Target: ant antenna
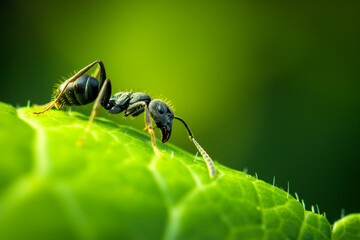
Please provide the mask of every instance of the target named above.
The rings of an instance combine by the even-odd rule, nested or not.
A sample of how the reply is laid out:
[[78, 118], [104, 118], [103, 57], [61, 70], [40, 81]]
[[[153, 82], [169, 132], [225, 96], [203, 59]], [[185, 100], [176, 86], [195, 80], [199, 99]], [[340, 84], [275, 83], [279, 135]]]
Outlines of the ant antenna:
[[174, 118], [182, 122], [186, 128], [188, 132], [190, 140], [192, 141], [197, 148], [200, 153], [203, 157], [207, 165], [209, 172], [210, 177], [213, 178], [215, 175], [215, 167], [213, 162], [209, 156], [206, 152], [199, 144], [194, 138], [194, 137], [191, 131], [185, 122], [185, 121], [178, 117], [174, 116]]

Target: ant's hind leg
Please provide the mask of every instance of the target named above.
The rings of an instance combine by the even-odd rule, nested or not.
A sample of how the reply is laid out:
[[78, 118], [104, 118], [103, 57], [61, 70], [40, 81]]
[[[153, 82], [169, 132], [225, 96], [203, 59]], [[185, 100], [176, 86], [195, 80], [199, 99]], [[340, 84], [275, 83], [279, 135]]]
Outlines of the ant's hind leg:
[[99, 64], [101, 69], [100, 76], [101, 77], [105, 78], [105, 72], [103, 63], [99, 60], [97, 60], [79, 71], [75, 75], [68, 79], [66, 84], [55, 100], [46, 105], [46, 109], [40, 112], [33, 112], [33, 115], [37, 115], [42, 114], [49, 110], [59, 101], [61, 97], [64, 93], [67, 87], [70, 83], [75, 82], [78, 78], [82, 76], [96, 64]]
[[52, 103], [53, 105], [53, 101], [46, 104], [40, 105], [35, 104], [31, 106], [34, 108], [39, 109], [43, 109], [49, 107]]
[[96, 99], [94, 104], [92, 110], [88, 123], [83, 136], [77, 143], [77, 145], [81, 146], [85, 140], [90, 131], [90, 129], [95, 117], [98, 113], [98, 109], [100, 104], [104, 97], [107, 92], [107, 87], [109, 83], [110, 85], [110, 80], [108, 79], [107, 78], [104, 82], [102, 87], [97, 98]]
[[97, 79], [100, 73], [101, 67], [97, 67], [95, 71], [92, 76]]

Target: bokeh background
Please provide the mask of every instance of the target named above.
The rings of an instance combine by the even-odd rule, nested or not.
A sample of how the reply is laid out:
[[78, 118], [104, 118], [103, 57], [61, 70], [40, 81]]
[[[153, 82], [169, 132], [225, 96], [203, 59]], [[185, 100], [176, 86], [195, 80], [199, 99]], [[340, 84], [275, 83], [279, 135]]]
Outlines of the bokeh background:
[[[97, 59], [103, 60], [113, 87], [113, 93], [126, 90], [145, 91], [154, 98], [166, 97], [175, 104], [175, 114], [186, 120], [200, 143], [216, 161], [233, 168], [241, 170], [247, 167], [249, 174], [258, 174], [259, 178], [271, 183], [276, 175], [276, 185], [285, 189], [290, 181], [290, 193], [297, 192], [309, 211], [311, 205], [319, 204], [321, 212], [325, 211], [330, 223], [340, 218], [342, 208], [347, 213], [360, 211], [360, 136], [360, 1], [347, 1], [332, 3], [328, 1], [173, 1], [75, 1], [71, 0], [39, 1], [1, 1], [1, 76], [0, 100], [18, 106], [25, 106], [29, 100], [33, 103], [41, 104], [49, 101], [54, 83]], [[170, 142], [196, 154], [195, 147], [189, 142], [185, 129], [175, 122]], [[143, 128], [143, 117], [130, 121], [119, 115], [110, 115], [102, 109], [100, 115], [137, 128]], [[75, 109], [89, 114], [91, 106]]]

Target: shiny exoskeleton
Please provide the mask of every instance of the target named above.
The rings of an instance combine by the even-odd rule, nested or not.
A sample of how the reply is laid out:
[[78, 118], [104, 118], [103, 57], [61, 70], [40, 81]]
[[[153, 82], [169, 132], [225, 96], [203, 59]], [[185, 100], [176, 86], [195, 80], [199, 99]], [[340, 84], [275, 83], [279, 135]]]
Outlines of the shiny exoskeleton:
[[[162, 133], [162, 143], [168, 141], [171, 135], [173, 119], [176, 119], [183, 123], [187, 130], [191, 141], [193, 142], [203, 157], [207, 165], [211, 177], [215, 177], [215, 167], [210, 157], [194, 138], [192, 133], [184, 120], [175, 116], [169, 105], [165, 102], [159, 99], [151, 99], [147, 94], [139, 92], [134, 93], [130, 92], [121, 92], [117, 93], [111, 97], [111, 85], [110, 80], [106, 77], [105, 68], [102, 61], [95, 61], [78, 72], [73, 76], [61, 84], [56, 90], [53, 95], [53, 99], [49, 104], [45, 105], [46, 109], [40, 112], [35, 112], [34, 115], [43, 114], [54, 106], [60, 108], [71, 106], [84, 105], [95, 101], [88, 125], [83, 137], [79, 143], [82, 144], [90, 130], [91, 125], [98, 110], [100, 104], [112, 114], [117, 114], [123, 112], [125, 117], [129, 116], [136, 117], [145, 111], [145, 121], [146, 127], [151, 137], [152, 145], [155, 152], [160, 158], [164, 155], [157, 149], [155, 141], [155, 136], [152, 125], [151, 117]], [[84, 74], [97, 64], [99, 65], [99, 70], [94, 77]], [[96, 79], [98, 74], [100, 74], [99, 80]]]
[[150, 114], [157, 126], [162, 132], [162, 142], [164, 143], [170, 139], [172, 128], [172, 121], [174, 117], [173, 111], [171, 109], [164, 101], [157, 99], [152, 100], [147, 94], [139, 92], [134, 93], [128, 92], [120, 92], [111, 97], [109, 101], [109, 107], [110, 105], [109, 113], [116, 114], [125, 111], [124, 114], [125, 117], [130, 116], [135, 117], [144, 112], [144, 108], [143, 103], [145, 102], [148, 106]]
[[[97, 79], [91, 76], [85, 75], [79, 77], [76, 81], [68, 85], [65, 90], [63, 94], [55, 105], [57, 109], [69, 106], [74, 106], [85, 105], [89, 103], [94, 102], [98, 95], [100, 90], [100, 86]], [[69, 79], [60, 85], [56, 90], [53, 97], [55, 99], [65, 87]]]

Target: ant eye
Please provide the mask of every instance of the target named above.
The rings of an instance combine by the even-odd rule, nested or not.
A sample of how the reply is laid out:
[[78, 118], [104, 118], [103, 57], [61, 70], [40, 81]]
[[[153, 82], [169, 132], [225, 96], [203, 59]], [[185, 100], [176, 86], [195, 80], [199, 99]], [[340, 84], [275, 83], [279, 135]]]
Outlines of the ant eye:
[[158, 105], [158, 107], [157, 108], [159, 113], [162, 114], [166, 111], [165, 110], [163, 106], [162, 105]]

